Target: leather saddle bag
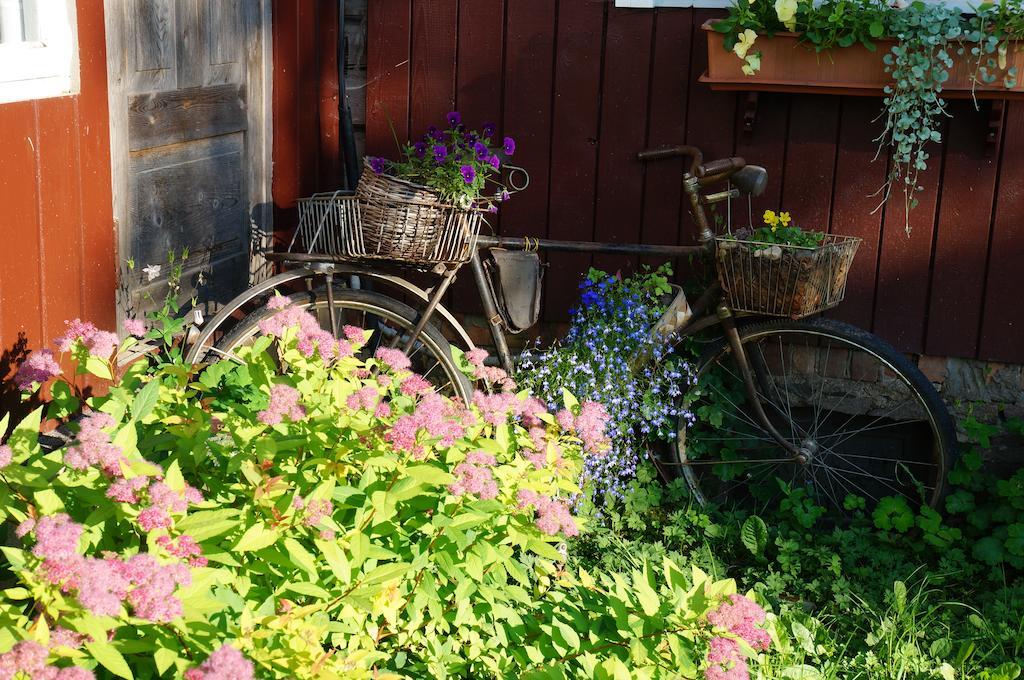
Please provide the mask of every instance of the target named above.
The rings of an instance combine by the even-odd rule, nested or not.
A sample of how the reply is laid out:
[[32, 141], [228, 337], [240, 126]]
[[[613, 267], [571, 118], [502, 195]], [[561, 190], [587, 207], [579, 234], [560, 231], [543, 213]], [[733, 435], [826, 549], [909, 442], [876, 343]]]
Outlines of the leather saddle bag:
[[537, 253], [496, 248], [492, 248], [483, 263], [490, 292], [495, 300], [504, 326], [510, 333], [519, 333], [534, 325], [539, 319], [544, 266]]

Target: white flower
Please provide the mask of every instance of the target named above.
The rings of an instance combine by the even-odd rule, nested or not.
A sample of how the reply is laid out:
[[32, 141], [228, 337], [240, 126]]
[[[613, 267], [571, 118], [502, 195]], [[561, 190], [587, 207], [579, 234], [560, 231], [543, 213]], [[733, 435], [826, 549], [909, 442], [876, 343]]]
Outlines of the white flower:
[[147, 277], [147, 281], [152, 281], [157, 278], [160, 274], [161, 269], [161, 265], [157, 264], [151, 264], [143, 268], [143, 271]]
[[195, 326], [200, 326], [204, 323], [204, 318], [202, 310], [196, 307], [193, 311], [193, 322]]
[[746, 56], [744, 65], [742, 66], [742, 70], [745, 75], [752, 76], [760, 69], [760, 51]]

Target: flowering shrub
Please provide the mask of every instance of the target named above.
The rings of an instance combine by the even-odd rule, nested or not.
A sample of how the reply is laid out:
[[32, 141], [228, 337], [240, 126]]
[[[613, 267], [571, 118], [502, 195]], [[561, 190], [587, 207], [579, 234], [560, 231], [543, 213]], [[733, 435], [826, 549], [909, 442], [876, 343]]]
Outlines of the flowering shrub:
[[[495, 149], [499, 149], [507, 158], [515, 154], [516, 144], [512, 137], [504, 137], [499, 146], [492, 141], [496, 134], [496, 126], [492, 123], [484, 123], [481, 130], [469, 130], [463, 125], [461, 113], [454, 111], [447, 114], [447, 128], [429, 127], [426, 133], [414, 143], [409, 143], [402, 149], [402, 161], [391, 161], [376, 156], [368, 161], [373, 172], [380, 174], [386, 173], [420, 183], [436, 190], [445, 198], [463, 207], [486, 205], [489, 211], [496, 212], [496, 203], [508, 199], [509, 195], [505, 187], [500, 185], [494, 190], [493, 179], [501, 169], [501, 159]], [[488, 182], [492, 182], [492, 188], [488, 191]]]
[[[666, 669], [687, 678], [743, 672], [764, 647], [763, 611], [734, 594], [736, 585], [666, 563], [657, 575], [646, 563], [634, 574], [595, 575], [566, 571], [563, 540], [586, 527], [565, 502], [576, 488], [584, 441], [600, 455], [603, 433], [597, 406], [571, 403], [556, 416], [525, 393], [479, 393], [470, 405], [444, 399], [408, 371], [408, 358], [387, 348], [364, 362], [354, 355], [365, 340], [361, 329], [346, 327], [344, 341], [312, 333], [307, 321], [275, 297], [270, 334], [239, 353], [244, 363], [223, 361], [207, 366], [133, 364], [105, 396], [88, 398], [73, 445], [48, 453], [36, 441], [42, 408], [20, 423], [0, 452], [0, 520], [16, 529], [4, 552], [0, 605], [0, 678], [88, 679], [94, 670], [118, 677], [253, 678], [522, 677], [656, 675]], [[110, 373], [110, 359], [89, 353], [90, 329], [73, 324], [67, 348], [102, 373]], [[68, 412], [74, 405], [54, 402], [50, 411]]]
[[677, 418], [692, 421], [692, 415], [680, 406], [680, 398], [692, 381], [691, 366], [674, 354], [662, 338], [652, 336], [651, 329], [664, 311], [663, 297], [671, 291], [667, 281], [672, 271], [667, 264], [654, 271], [645, 271], [625, 279], [592, 269], [580, 285], [582, 293], [579, 306], [572, 312], [572, 323], [566, 339], [547, 352], [525, 356], [518, 380], [552, 408], [575, 403], [571, 396], [566, 403], [565, 392], [597, 402], [590, 412], [583, 411], [576, 420], [576, 427], [590, 428], [590, 418], [600, 422], [606, 414], [595, 411], [606, 408], [609, 425], [609, 449], [605, 455], [587, 457], [584, 461], [583, 483], [593, 494], [619, 497], [635, 474], [637, 465], [645, 456], [651, 439], [669, 440], [676, 435]]

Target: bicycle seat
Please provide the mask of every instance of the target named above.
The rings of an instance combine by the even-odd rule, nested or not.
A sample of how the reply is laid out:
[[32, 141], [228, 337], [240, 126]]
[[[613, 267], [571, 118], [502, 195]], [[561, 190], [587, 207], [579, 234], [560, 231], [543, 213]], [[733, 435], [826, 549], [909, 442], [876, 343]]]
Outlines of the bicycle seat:
[[740, 191], [741, 195], [748, 196], [758, 196], [762, 194], [767, 187], [768, 174], [766, 169], [760, 166], [752, 165], [747, 165], [729, 176], [728, 180]]

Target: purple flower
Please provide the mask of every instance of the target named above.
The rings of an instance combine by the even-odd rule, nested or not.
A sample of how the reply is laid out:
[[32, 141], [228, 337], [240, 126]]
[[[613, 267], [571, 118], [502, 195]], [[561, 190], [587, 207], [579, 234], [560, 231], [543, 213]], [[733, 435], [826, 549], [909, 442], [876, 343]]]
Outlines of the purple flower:
[[478, 160], [487, 160], [489, 153], [489, 151], [486, 145], [481, 142], [477, 141], [473, 146]]
[[375, 174], [379, 175], [383, 174], [385, 169], [386, 163], [385, 159], [378, 157], [371, 157], [368, 162], [371, 168]]
[[446, 159], [448, 154], [448, 148], [444, 145], [435, 145], [432, 149], [434, 156], [435, 161], [439, 164], [443, 163]]
[[510, 199], [510, 195], [508, 191], [506, 190], [502, 190], [500, 197], [501, 202], [502, 201], [506, 201]]
[[476, 133], [472, 132], [466, 132], [463, 137], [464, 141], [468, 144], [473, 144], [478, 141], [479, 138]]
[[515, 140], [511, 137], [505, 137], [503, 143], [504, 151], [506, 155], [511, 156], [514, 154], [516, 147]]
[[444, 137], [443, 133], [435, 126], [432, 125], [428, 127], [427, 135], [428, 137], [438, 141], [443, 141]]
[[418, 158], [424, 158], [428, 147], [426, 143], [421, 141], [414, 144], [413, 146], [415, 154]]
[[497, 171], [500, 167], [500, 160], [497, 155], [493, 155], [488, 159], [488, 163]]
[[488, 138], [493, 136], [496, 132], [496, 124], [492, 122], [485, 122], [482, 127], [483, 136]]
[[463, 165], [460, 167], [460, 171], [464, 180], [466, 184], [472, 184], [475, 179], [476, 175], [474, 168], [470, 165]]
[[488, 206], [487, 211], [489, 213], [498, 213], [498, 207], [492, 204]]
[[460, 112], [454, 111], [448, 113], [446, 117], [448, 123], [451, 128], [455, 128], [460, 125], [462, 121]]

